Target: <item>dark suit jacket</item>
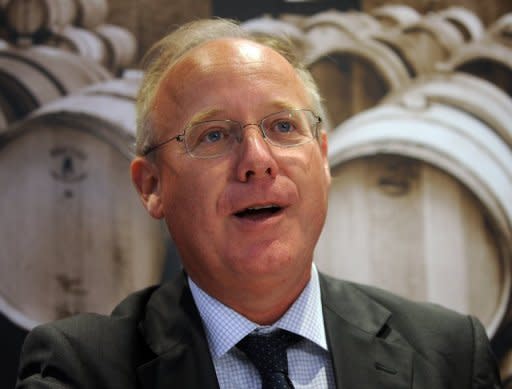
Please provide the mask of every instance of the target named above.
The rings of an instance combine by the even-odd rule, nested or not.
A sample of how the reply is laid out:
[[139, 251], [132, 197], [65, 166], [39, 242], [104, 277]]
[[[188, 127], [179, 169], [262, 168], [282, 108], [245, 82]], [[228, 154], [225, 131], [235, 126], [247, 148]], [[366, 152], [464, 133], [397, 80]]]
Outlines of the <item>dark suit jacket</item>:
[[[81, 315], [39, 327], [33, 330], [24, 344], [17, 388], [117, 388], [121, 389], [140, 388], [168, 389], [172, 388], [203, 389], [218, 387], [215, 373], [200, 317], [184, 276], [180, 275], [175, 281], [131, 295], [116, 308], [110, 317], [93, 314]], [[337, 385], [343, 389], [403, 389], [407, 388], [422, 389], [490, 389], [499, 387], [496, 368], [484, 329], [474, 318], [460, 315], [437, 306], [413, 303], [377, 289], [337, 280], [321, 275], [320, 279], [325, 323]]]

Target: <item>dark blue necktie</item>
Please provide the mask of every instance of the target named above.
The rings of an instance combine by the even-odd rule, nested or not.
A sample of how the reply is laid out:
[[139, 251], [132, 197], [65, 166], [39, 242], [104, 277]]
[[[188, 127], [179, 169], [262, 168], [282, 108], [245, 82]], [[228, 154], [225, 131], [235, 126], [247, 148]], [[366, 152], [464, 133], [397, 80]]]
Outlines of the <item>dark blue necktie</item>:
[[249, 334], [237, 344], [237, 347], [244, 352], [260, 373], [262, 384], [262, 389], [292, 389], [293, 385], [288, 376], [287, 348], [301, 339], [299, 335], [294, 334], [284, 330], [277, 330], [267, 334]]

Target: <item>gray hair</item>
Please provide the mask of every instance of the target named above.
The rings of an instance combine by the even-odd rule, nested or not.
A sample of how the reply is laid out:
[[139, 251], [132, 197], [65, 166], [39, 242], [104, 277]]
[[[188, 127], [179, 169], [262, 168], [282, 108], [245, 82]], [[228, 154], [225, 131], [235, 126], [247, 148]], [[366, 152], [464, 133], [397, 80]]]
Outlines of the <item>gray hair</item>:
[[317, 86], [310, 73], [302, 62], [297, 57], [295, 47], [291, 41], [285, 38], [258, 34], [252, 34], [245, 30], [235, 21], [223, 19], [205, 19], [188, 23], [180, 27], [163, 38], [150, 48], [143, 60], [145, 72], [139, 92], [136, 105], [137, 117], [137, 128], [135, 149], [136, 155], [144, 155], [144, 151], [155, 142], [151, 116], [154, 99], [160, 83], [169, 70], [190, 50], [208, 41], [224, 38], [238, 38], [250, 40], [271, 48], [283, 56], [293, 67], [302, 81], [307, 92], [313, 109], [319, 115], [325, 119], [325, 113]]

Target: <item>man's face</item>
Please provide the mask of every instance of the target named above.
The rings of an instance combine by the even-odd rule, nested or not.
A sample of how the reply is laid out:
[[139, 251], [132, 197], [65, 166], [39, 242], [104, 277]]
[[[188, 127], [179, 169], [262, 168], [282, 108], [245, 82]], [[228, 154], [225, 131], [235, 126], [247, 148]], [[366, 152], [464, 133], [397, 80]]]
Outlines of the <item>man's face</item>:
[[[309, 279], [313, 250], [324, 222], [330, 178], [326, 157], [327, 147], [324, 133], [320, 143], [315, 140], [297, 147], [282, 148], [266, 144], [257, 125], [245, 126], [242, 141], [228, 154], [212, 159], [196, 159], [188, 155], [182, 143], [172, 142], [155, 151], [155, 177], [153, 206], [148, 208], [154, 217], [164, 217], [170, 232], [179, 250], [187, 272], [204, 290], [223, 301], [235, 293], [266, 292], [270, 294], [277, 285], [295, 285], [299, 293]], [[254, 43], [243, 40], [223, 39], [206, 43], [192, 50], [165, 76], [157, 92], [153, 109], [157, 140], [164, 140], [180, 133], [185, 126], [192, 122], [216, 119], [230, 119], [244, 123], [258, 123], [263, 117], [287, 108], [312, 108], [302, 84], [290, 64], [276, 52]]]

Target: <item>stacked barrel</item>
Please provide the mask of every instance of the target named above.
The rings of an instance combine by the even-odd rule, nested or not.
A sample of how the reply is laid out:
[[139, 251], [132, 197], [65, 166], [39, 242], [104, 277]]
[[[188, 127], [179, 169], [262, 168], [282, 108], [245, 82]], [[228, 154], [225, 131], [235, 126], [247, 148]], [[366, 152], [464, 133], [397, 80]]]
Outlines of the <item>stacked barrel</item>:
[[5, 39], [16, 45], [26, 45], [37, 44], [57, 47], [72, 52], [101, 64], [114, 74], [119, 74], [123, 69], [132, 65], [137, 53], [137, 44], [134, 35], [126, 29], [119, 26], [106, 23], [108, 12], [108, 5], [107, 0], [39, 0], [35, 1], [17, 0], [7, 0], [3, 6], [2, 18], [4, 27], [3, 35]]
[[126, 294], [161, 281], [167, 241], [161, 224], [149, 217], [142, 207], [129, 178], [129, 167], [135, 135], [135, 98], [139, 88], [141, 72], [129, 69], [135, 58], [137, 45], [134, 36], [124, 28], [106, 23], [108, 9], [106, 0], [4, 0], [0, 4], [0, 185], [3, 189], [0, 198], [1, 222], [0, 227], [0, 330], [4, 335], [0, 357], [4, 374], [0, 374], [1, 387], [13, 387], [21, 344], [27, 330], [40, 323], [87, 311], [108, 313]]
[[[502, 361], [503, 378], [512, 377], [512, 311], [511, 305], [512, 215], [512, 15], [505, 15], [487, 27], [466, 8], [455, 7], [424, 15], [405, 5], [386, 5], [369, 13], [328, 11], [309, 16], [288, 15], [282, 19], [258, 18], [242, 24], [255, 34], [286, 35], [297, 46], [297, 53], [309, 67], [324, 96], [330, 141], [329, 157], [333, 178], [327, 222], [316, 251], [316, 261], [321, 270], [338, 277], [381, 286], [411, 298], [436, 302], [481, 318]], [[0, 174], [2, 222], [0, 228], [0, 312], [10, 325], [26, 331], [39, 323], [82, 311], [108, 312], [126, 293], [160, 280], [165, 242], [160, 224], [150, 220], [140, 206], [127, 174], [135, 128], [134, 98], [140, 85], [138, 72], [123, 72], [133, 63], [137, 47], [135, 37], [123, 28], [106, 23], [108, 9], [106, 0], [0, 0]], [[0, 319], [0, 332], [10, 334], [13, 330]]]
[[494, 345], [501, 346], [503, 378], [512, 376], [512, 321], [511, 289], [512, 223], [512, 15], [505, 15], [486, 28], [474, 13], [462, 7], [452, 7], [435, 13], [421, 14], [406, 5], [385, 5], [369, 13], [327, 11], [307, 17], [283, 19], [258, 18], [243, 24], [248, 30], [262, 34], [288, 35], [300, 48], [297, 52], [307, 63], [325, 98], [329, 136], [329, 159], [333, 177], [327, 222], [316, 251], [316, 262], [322, 270], [338, 277], [381, 286], [413, 299], [436, 302], [464, 313], [476, 315], [485, 325]]
[[35, 1], [15, 0], [3, 0], [0, 6], [0, 129], [5, 128], [8, 124], [21, 119], [36, 108], [90, 84], [107, 80], [120, 75], [126, 69], [133, 65], [137, 52], [137, 43], [133, 34], [122, 27], [106, 23], [108, 8], [107, 0], [39, 0]]
[[[28, 1], [10, 0], [4, 4], [5, 46], [0, 52], [0, 108], [3, 129], [0, 134], [0, 184], [4, 189], [0, 198], [3, 221], [0, 226], [0, 275], [0, 310], [9, 320], [25, 329], [31, 329], [35, 324], [83, 311], [109, 312], [116, 302], [130, 292], [161, 280], [165, 243], [161, 226], [150, 218], [140, 205], [129, 178], [129, 167], [135, 135], [135, 99], [140, 83], [141, 72], [132, 70], [120, 78], [113, 78], [113, 70], [119, 69], [121, 62], [115, 60], [116, 68], [107, 68], [102, 59], [91, 52], [73, 52], [70, 30], [98, 39], [103, 32], [117, 40], [115, 27], [104, 23], [107, 10], [105, 1], [76, 0]], [[126, 57], [122, 66], [128, 65], [134, 59]]]

